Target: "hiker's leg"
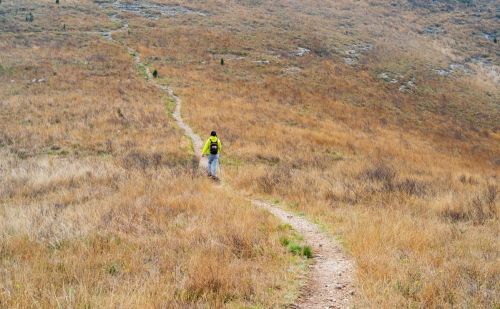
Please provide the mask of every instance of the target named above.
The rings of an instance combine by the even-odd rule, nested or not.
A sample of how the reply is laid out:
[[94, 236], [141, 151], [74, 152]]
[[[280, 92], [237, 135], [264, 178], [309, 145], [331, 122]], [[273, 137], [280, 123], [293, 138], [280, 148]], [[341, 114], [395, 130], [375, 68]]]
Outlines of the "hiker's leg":
[[212, 172], [211, 171], [211, 166], [214, 159], [214, 155], [209, 155], [208, 158], [207, 172], [209, 176], [213, 176]]
[[213, 158], [211, 165], [211, 175], [215, 177], [217, 176], [217, 164], [219, 156], [218, 154], [216, 155], [214, 155]]

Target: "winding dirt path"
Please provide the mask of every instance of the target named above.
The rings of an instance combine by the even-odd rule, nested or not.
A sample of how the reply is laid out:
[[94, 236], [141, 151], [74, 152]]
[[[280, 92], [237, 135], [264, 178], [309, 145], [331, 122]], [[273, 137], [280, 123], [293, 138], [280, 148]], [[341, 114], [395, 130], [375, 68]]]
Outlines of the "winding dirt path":
[[[303, 235], [305, 241], [313, 250], [313, 262], [309, 271], [307, 281], [302, 289], [299, 299], [290, 308], [312, 309], [337, 308], [347, 308], [351, 305], [352, 296], [355, 292], [353, 284], [353, 274], [354, 266], [352, 262], [343, 252], [339, 243], [320, 230], [318, 226], [312, 223], [305, 218], [284, 210], [274, 204], [260, 200], [252, 200], [253, 205], [265, 209], [284, 222], [289, 224], [297, 231]], [[127, 46], [129, 53], [134, 55], [135, 63], [144, 67], [149, 81], [160, 90], [166, 93], [174, 100], [176, 105], [173, 116], [177, 124], [192, 141], [195, 154], [200, 162], [200, 169], [207, 166], [206, 158], [201, 157], [201, 152], [203, 145], [203, 141], [183, 119], [181, 115], [181, 100], [170, 87], [158, 84], [147, 66], [142, 63], [139, 53]], [[123, 21], [123, 28], [109, 32], [105, 32], [104, 36], [109, 40], [118, 43], [111, 37], [114, 32], [124, 31], [129, 26]]]

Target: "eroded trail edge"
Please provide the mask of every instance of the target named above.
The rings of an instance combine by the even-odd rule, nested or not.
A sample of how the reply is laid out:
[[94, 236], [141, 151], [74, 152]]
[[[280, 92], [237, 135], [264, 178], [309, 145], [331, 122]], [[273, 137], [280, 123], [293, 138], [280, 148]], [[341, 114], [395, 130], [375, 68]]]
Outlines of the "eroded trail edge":
[[[260, 200], [251, 200], [253, 205], [265, 209], [303, 235], [305, 241], [313, 250], [313, 262], [309, 270], [307, 282], [303, 287], [299, 299], [289, 307], [309, 309], [322, 308], [348, 308], [351, 303], [353, 293], [354, 295], [353, 276], [354, 265], [351, 260], [343, 253], [341, 245], [336, 241], [320, 230], [318, 226], [305, 218], [287, 211], [271, 203]], [[200, 156], [203, 145], [203, 141], [183, 119], [181, 115], [181, 100], [170, 87], [158, 83], [154, 78], [148, 67], [141, 60], [140, 54], [129, 47], [126, 47], [129, 53], [133, 55], [136, 65], [144, 67], [149, 82], [172, 98], [175, 102], [175, 108], [172, 115], [178, 126], [183, 130], [185, 135], [192, 141], [194, 152], [200, 163], [200, 167], [206, 167], [206, 160]], [[120, 43], [112, 39], [112, 33], [126, 30], [128, 23], [123, 23], [123, 28], [106, 33], [105, 37], [109, 40], [118, 43]]]

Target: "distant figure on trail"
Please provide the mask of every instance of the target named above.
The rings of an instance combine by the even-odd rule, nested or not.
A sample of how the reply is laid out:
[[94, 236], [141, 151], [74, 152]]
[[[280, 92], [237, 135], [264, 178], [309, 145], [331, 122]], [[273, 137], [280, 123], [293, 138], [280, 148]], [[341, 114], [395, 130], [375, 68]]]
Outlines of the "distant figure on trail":
[[217, 166], [222, 147], [221, 141], [217, 136], [216, 131], [212, 131], [210, 136], [206, 142], [203, 148], [202, 152], [202, 156], [208, 156], [208, 176], [215, 180], [218, 180], [217, 173]]

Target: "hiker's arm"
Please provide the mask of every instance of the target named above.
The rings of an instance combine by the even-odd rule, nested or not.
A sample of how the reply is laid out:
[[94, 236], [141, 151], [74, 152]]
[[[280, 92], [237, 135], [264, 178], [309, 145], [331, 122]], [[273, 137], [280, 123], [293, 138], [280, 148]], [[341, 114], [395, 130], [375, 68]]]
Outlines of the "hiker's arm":
[[208, 139], [204, 146], [202, 150], [202, 154], [200, 155], [204, 156], [206, 152], [207, 154], [209, 146], [209, 141]]
[[221, 154], [222, 150], [222, 144], [219, 138], [218, 140], [219, 154]]

